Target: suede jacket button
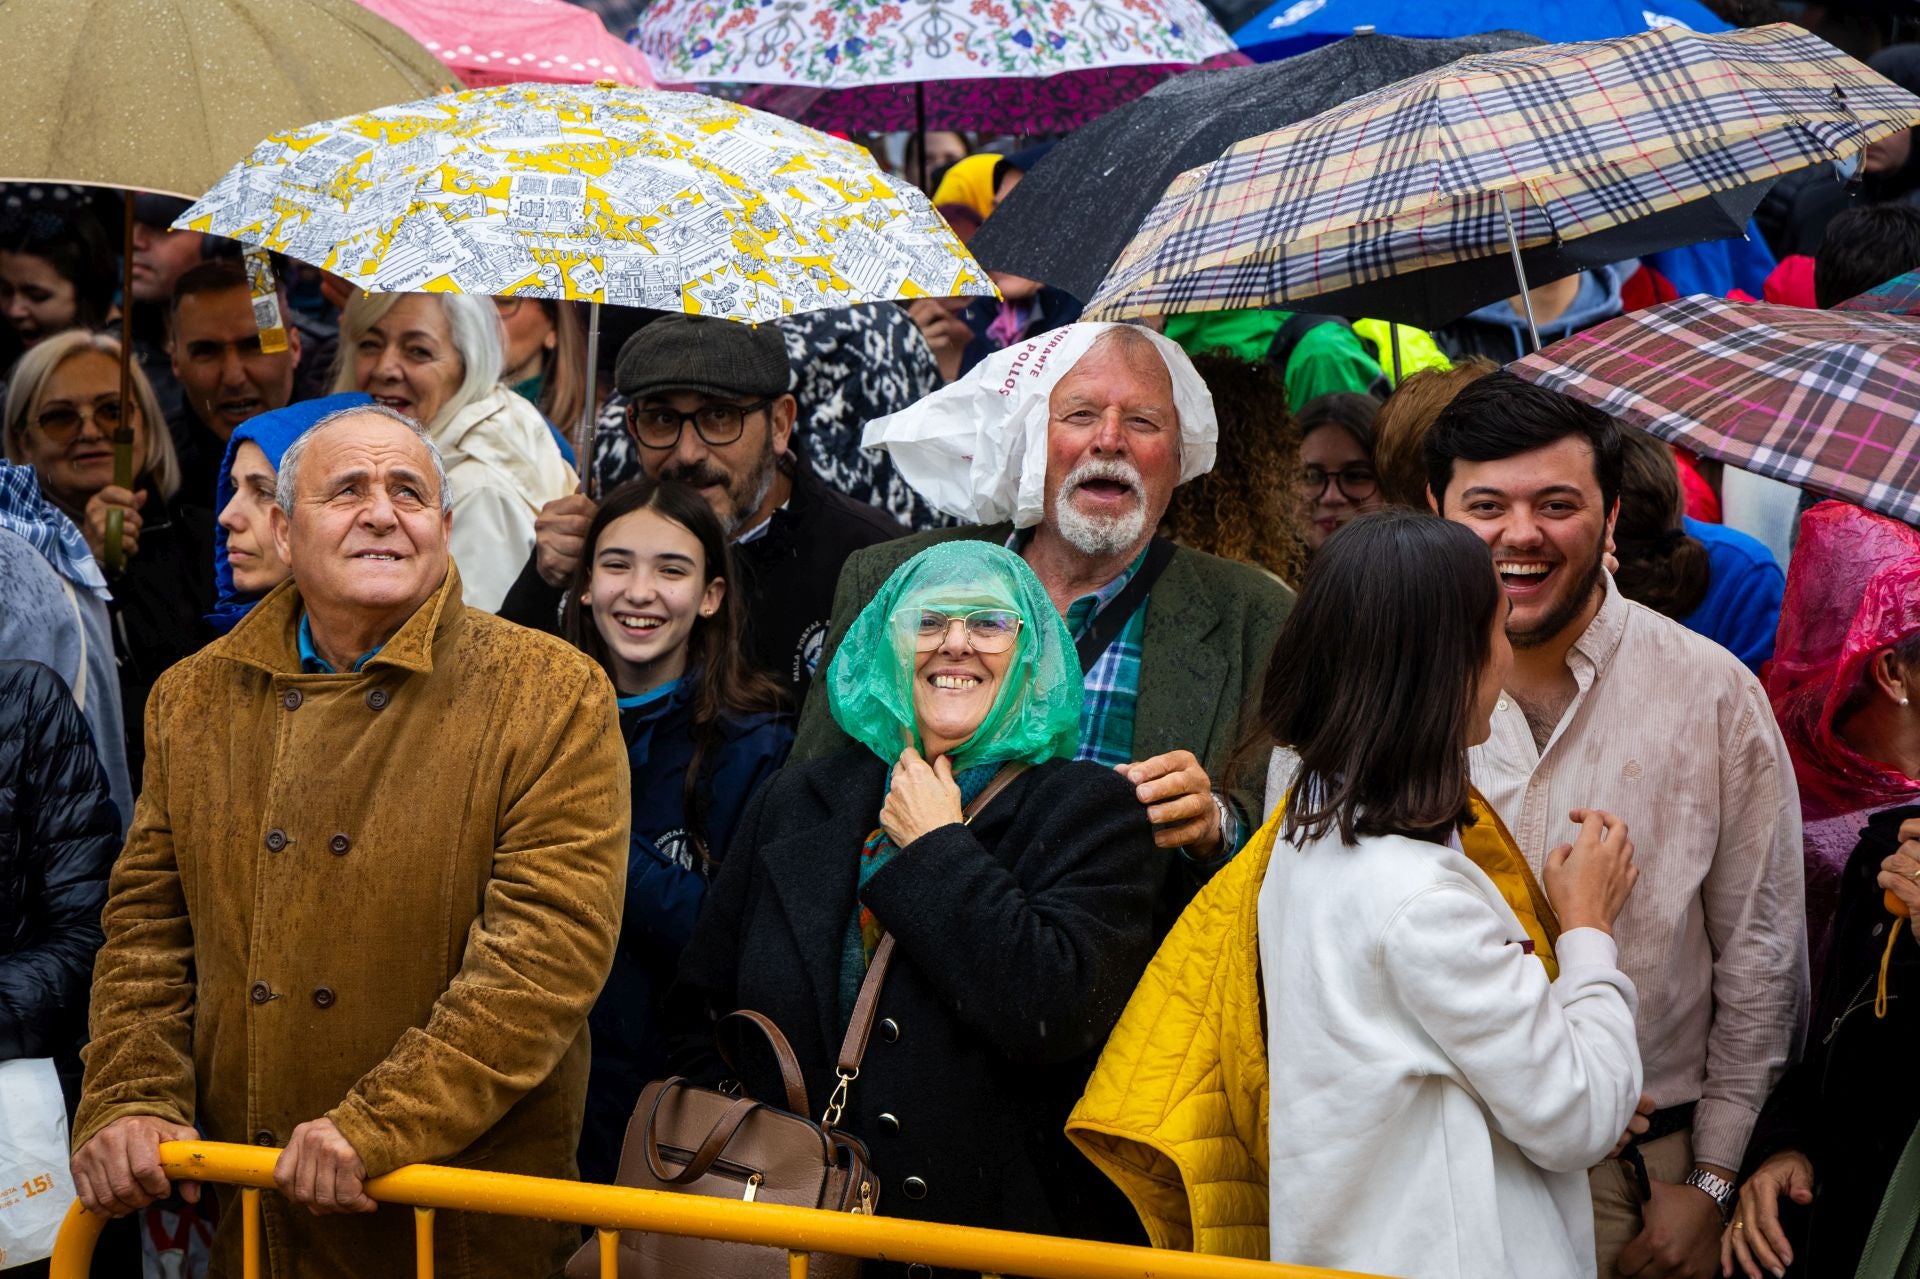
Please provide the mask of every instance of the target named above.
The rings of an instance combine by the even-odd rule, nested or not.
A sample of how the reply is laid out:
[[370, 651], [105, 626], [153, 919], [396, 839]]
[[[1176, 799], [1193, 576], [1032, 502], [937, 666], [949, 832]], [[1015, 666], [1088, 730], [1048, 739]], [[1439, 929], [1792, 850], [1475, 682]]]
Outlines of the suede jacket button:
[[316, 1007], [323, 1009], [331, 1008], [336, 1001], [335, 992], [330, 988], [322, 986], [315, 989], [312, 994], [312, 1000]]
[[277, 827], [268, 831], [265, 837], [265, 845], [269, 851], [278, 853], [283, 850], [289, 841], [284, 831]]
[[249, 999], [256, 1004], [264, 1004], [273, 998], [271, 987], [266, 981], [255, 981], [249, 989]]
[[376, 711], [382, 710], [388, 705], [390, 697], [387, 691], [381, 688], [375, 688], [368, 691], [365, 696], [365, 702], [369, 709]]
[[298, 709], [303, 700], [303, 695], [299, 689], [289, 688], [283, 692], [281, 700], [285, 710], [292, 711]]
[[349, 851], [351, 844], [349, 837], [343, 833], [336, 833], [330, 839], [328, 845], [330, 852], [336, 855], [344, 855]]

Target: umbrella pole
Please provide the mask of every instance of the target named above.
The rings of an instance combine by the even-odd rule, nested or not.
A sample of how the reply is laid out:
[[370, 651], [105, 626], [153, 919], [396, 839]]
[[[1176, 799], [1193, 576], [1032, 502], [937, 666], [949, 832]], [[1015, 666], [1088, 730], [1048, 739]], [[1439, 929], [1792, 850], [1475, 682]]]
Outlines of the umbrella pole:
[[1401, 352], [1397, 329], [1397, 322], [1389, 321], [1389, 340], [1391, 351], [1393, 382], [1394, 389], [1398, 388], [1403, 380]]
[[1530, 338], [1530, 351], [1537, 352], [1541, 348], [1530, 297], [1529, 285], [1525, 274], [1512, 215], [1505, 191], [1498, 192], [1513, 262]]
[[[134, 482], [132, 459], [133, 434], [129, 409], [131, 401], [132, 317], [133, 298], [131, 290], [134, 247], [135, 192], [128, 190], [124, 199], [120, 350], [119, 357], [119, 402], [121, 409], [121, 423], [111, 434], [114, 456], [114, 485], [130, 491]], [[107, 568], [117, 573], [124, 565], [123, 531], [125, 515], [118, 506], [108, 509], [104, 548]], [[148, 431], [168, 429], [164, 423], [147, 423]]]
[[597, 432], [597, 368], [600, 331], [600, 302], [595, 300], [591, 303], [586, 346], [585, 399], [575, 452], [579, 463], [582, 492], [591, 492], [590, 488]]
[[917, 160], [918, 173], [917, 178], [917, 185], [931, 197], [928, 187], [929, 167], [928, 163], [925, 94], [925, 81], [915, 81], [916, 127], [919, 148]]

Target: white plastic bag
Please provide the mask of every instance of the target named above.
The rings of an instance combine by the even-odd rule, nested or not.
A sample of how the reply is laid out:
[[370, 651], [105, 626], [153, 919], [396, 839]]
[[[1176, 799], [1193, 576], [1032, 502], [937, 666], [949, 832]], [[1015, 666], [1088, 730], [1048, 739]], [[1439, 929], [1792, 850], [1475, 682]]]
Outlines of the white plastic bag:
[[69, 1167], [68, 1132], [63, 1095], [51, 1058], [0, 1061], [0, 1269], [50, 1257], [61, 1225], [76, 1195]]
[[[989, 356], [960, 379], [899, 412], [867, 423], [861, 446], [885, 449], [908, 484], [936, 509], [976, 524], [1010, 521], [1020, 529], [1039, 524], [1044, 512], [1050, 392], [1112, 324], [1075, 322]], [[1158, 334], [1141, 328], [1167, 363], [1181, 426], [1182, 483], [1212, 470], [1218, 426], [1210, 394], [1182, 348]]]

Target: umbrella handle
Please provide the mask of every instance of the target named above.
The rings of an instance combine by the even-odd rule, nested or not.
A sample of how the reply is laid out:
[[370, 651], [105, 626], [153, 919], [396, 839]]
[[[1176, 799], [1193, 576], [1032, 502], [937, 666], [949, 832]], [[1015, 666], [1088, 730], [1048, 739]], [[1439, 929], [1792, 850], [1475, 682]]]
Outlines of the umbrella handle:
[[[114, 485], [130, 491], [134, 481], [132, 458], [133, 435], [129, 415], [131, 397], [132, 279], [136, 191], [124, 192], [122, 284], [121, 291], [121, 326], [119, 360], [119, 398], [122, 420], [111, 436], [114, 453]], [[119, 507], [108, 510], [104, 549], [107, 570], [118, 573], [124, 566], [125, 558], [123, 545], [124, 513]], [[166, 429], [164, 424], [147, 424], [148, 429]]]

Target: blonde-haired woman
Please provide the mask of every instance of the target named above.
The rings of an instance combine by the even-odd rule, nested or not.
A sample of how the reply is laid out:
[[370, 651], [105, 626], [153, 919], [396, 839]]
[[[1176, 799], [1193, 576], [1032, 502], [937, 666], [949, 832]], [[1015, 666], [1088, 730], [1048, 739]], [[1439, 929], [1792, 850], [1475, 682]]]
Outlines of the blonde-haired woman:
[[459, 568], [465, 604], [489, 611], [497, 610], [533, 548], [535, 518], [544, 503], [573, 492], [578, 481], [547, 424], [533, 405], [501, 384], [503, 357], [498, 314], [491, 299], [457, 294], [358, 294], [352, 296], [343, 312], [333, 391], [360, 391], [424, 424], [445, 458], [453, 495], [450, 549]]
[[[203, 619], [214, 603], [212, 511], [175, 503], [181, 480], [172, 440], [151, 385], [136, 361], [131, 371], [131, 405], [121, 404], [118, 341], [77, 328], [46, 339], [29, 350], [16, 365], [6, 391], [4, 441], [7, 460], [34, 468], [43, 495], [80, 528], [94, 557], [104, 568], [107, 525], [113, 509], [123, 512], [122, 567], [107, 573], [124, 722], [126, 759], [135, 792], [139, 790], [144, 756], [143, 712], [152, 685], [166, 668], [199, 648], [208, 636]], [[133, 481], [130, 489], [114, 485], [113, 435], [123, 421], [132, 429]]]

